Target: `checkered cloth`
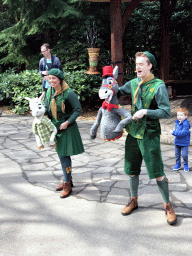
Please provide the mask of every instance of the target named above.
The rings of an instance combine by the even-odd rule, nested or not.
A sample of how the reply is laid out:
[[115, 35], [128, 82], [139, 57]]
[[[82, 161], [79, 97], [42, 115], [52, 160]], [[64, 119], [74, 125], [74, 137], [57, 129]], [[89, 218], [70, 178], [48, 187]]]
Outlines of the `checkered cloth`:
[[42, 143], [45, 143], [50, 141], [50, 138], [51, 134], [55, 127], [54, 125], [48, 118], [44, 117], [42, 118], [40, 123], [33, 123], [33, 132], [34, 134], [39, 135], [40, 138]]

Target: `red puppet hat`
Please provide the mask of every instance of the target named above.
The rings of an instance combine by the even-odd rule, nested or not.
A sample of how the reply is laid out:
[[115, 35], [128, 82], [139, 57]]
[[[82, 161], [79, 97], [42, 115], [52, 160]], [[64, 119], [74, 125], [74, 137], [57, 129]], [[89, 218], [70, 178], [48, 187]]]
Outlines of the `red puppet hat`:
[[113, 67], [111, 66], [105, 66], [101, 69], [103, 70], [103, 74], [102, 77], [106, 76], [110, 76], [113, 77]]

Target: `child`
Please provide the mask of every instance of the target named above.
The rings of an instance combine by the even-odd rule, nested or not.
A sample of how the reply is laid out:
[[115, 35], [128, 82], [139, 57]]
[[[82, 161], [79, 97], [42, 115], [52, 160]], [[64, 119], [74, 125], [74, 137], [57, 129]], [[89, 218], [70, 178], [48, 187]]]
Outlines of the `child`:
[[182, 150], [182, 154], [184, 169], [184, 171], [187, 172], [189, 171], [188, 162], [188, 146], [190, 146], [190, 124], [188, 120], [187, 119], [188, 115], [188, 111], [187, 109], [182, 107], [177, 110], [177, 119], [175, 122], [175, 130], [171, 132], [173, 133], [171, 134], [175, 136], [174, 140], [175, 148], [176, 165], [174, 166], [173, 170], [177, 170], [181, 169], [181, 152]]

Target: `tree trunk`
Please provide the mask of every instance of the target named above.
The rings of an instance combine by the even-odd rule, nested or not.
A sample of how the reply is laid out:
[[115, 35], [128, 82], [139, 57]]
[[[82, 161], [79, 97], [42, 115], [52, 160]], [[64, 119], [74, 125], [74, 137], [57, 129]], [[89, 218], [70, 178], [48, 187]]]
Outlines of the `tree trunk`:
[[122, 15], [121, 0], [110, 0], [110, 8], [111, 36], [111, 53], [112, 63], [114, 66], [118, 65], [119, 70], [118, 81], [120, 87], [123, 83], [123, 56], [122, 37]]

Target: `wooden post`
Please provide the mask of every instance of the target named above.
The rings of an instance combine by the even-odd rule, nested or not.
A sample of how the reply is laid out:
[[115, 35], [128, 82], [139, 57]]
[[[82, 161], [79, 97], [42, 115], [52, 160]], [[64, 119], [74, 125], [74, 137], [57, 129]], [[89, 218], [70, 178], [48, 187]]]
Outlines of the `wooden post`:
[[119, 69], [118, 82], [120, 87], [123, 83], [123, 56], [122, 37], [122, 17], [121, 0], [110, 0], [110, 12], [111, 32], [111, 53], [112, 63], [114, 66], [118, 65]]

